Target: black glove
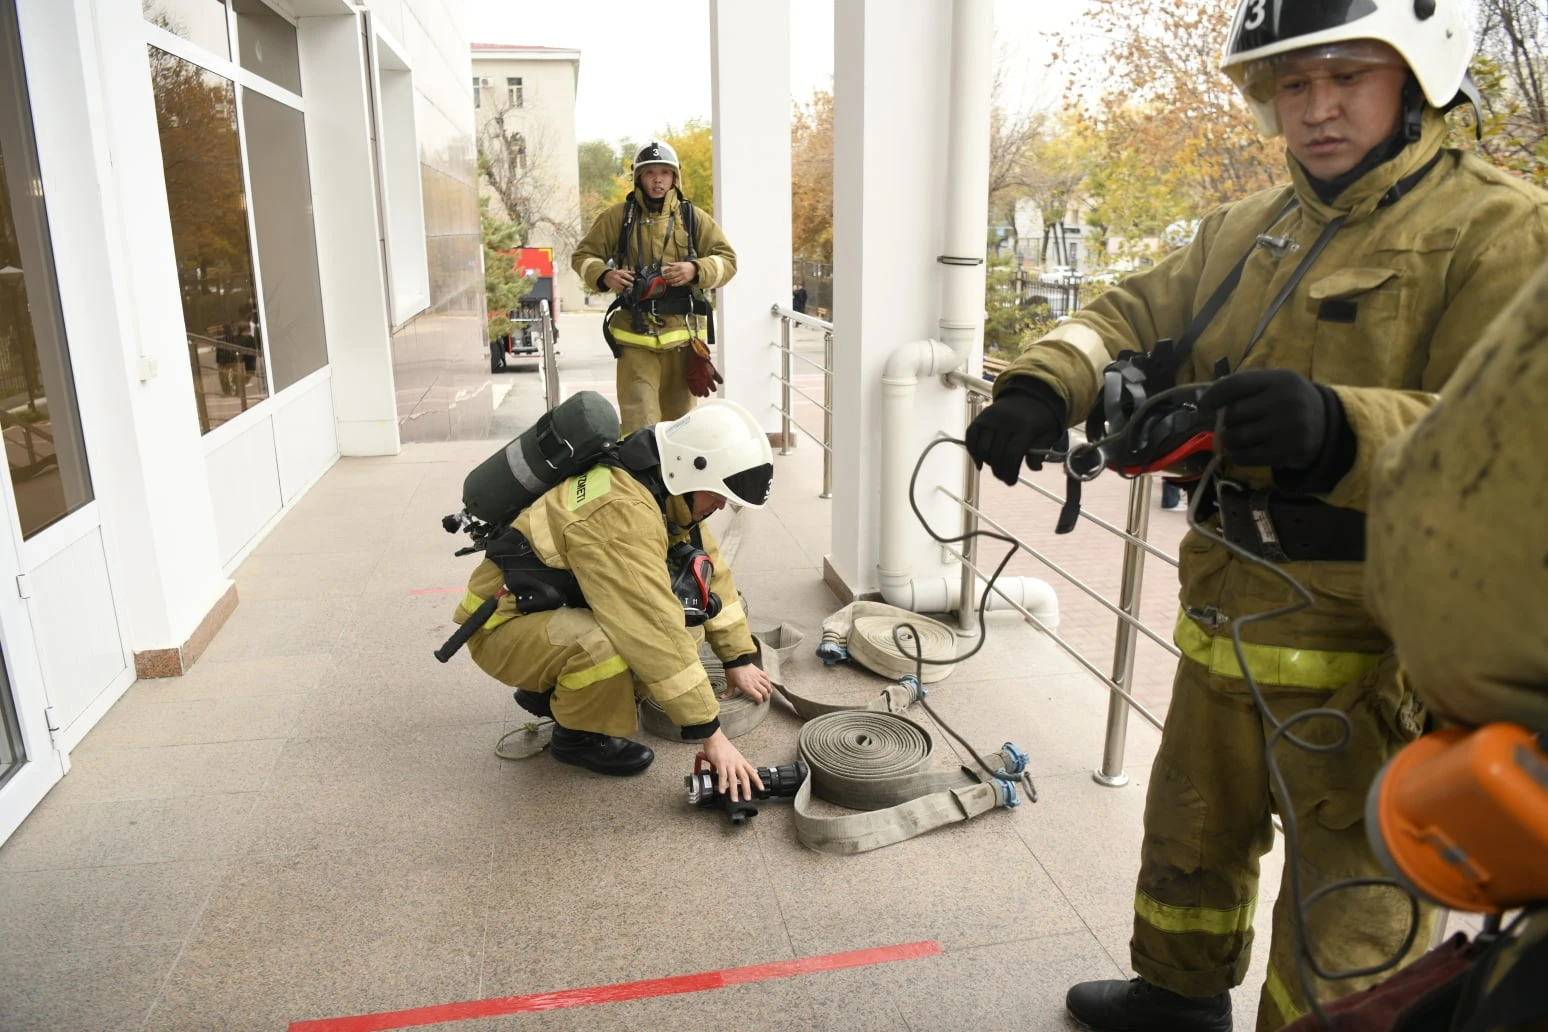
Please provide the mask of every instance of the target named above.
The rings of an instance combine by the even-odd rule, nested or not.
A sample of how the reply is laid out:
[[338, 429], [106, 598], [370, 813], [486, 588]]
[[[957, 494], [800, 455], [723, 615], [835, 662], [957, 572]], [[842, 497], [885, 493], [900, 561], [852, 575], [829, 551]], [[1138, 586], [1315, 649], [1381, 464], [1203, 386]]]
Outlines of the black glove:
[[[1200, 400], [1200, 410], [1212, 418], [1224, 411], [1223, 433], [1219, 445], [1231, 461], [1241, 465], [1275, 467], [1277, 480], [1281, 471], [1290, 476], [1318, 471], [1317, 485], [1329, 490], [1353, 463], [1353, 435], [1337, 394], [1294, 371], [1279, 369], [1254, 369], [1225, 376], [1214, 384]], [[1343, 468], [1331, 469], [1330, 462]]]
[[1033, 377], [1017, 377], [1001, 389], [998, 396], [968, 427], [965, 437], [967, 450], [979, 469], [987, 462], [995, 477], [1009, 485], [1016, 484], [1023, 458], [1031, 470], [1041, 470], [1043, 458], [1028, 452], [1053, 448], [1065, 431], [1066, 406], [1051, 386]]

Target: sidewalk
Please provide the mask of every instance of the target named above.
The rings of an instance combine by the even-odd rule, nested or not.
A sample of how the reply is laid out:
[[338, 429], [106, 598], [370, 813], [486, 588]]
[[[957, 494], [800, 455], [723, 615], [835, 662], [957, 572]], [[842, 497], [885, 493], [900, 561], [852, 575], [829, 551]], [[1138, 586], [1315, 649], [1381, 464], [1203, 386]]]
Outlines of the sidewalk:
[[[787, 804], [771, 803], [744, 829], [687, 809], [680, 781], [692, 766], [692, 746], [652, 740], [658, 760], [642, 777], [620, 782], [562, 767], [546, 756], [510, 763], [493, 756], [495, 740], [526, 715], [462, 654], [446, 667], [433, 660], [473, 559], [455, 559], [439, 517], [457, 508], [462, 477], [503, 441], [413, 445], [393, 459], [341, 460], [236, 572], [241, 604], [198, 665], [183, 679], [137, 682], [74, 755], [74, 769], [0, 851], [0, 920], [10, 932], [0, 952], [0, 1024], [8, 1030], [284, 1030], [298, 1022], [468, 1002], [458, 1016], [482, 1014], [479, 1001], [798, 961], [716, 990], [429, 1025], [454, 1032], [567, 1029], [1067, 1030], [1062, 994], [1074, 980], [1124, 976], [1147, 769], [1159, 735], [1131, 720], [1127, 788], [1103, 789], [1089, 775], [1101, 756], [1107, 693], [1059, 650], [1011, 614], [991, 616], [987, 647], [932, 690], [930, 703], [979, 750], [1012, 740], [1029, 752], [1041, 799], [866, 855], [833, 858], [797, 845]], [[855, 670], [823, 668], [812, 653], [820, 620], [838, 606], [820, 579], [830, 503], [819, 499], [821, 450], [807, 441], [778, 463], [772, 506], [741, 515], [736, 573], [756, 623], [793, 622], [808, 637], [787, 675], [803, 694], [864, 698], [881, 683]], [[739, 743], [755, 763], [793, 759], [797, 720], [781, 707]], [[1251, 1029], [1267, 937], [1237, 1002], [1237, 1027]], [[885, 961], [836, 971], [833, 955], [864, 949]], [[934, 727], [937, 763], [948, 769], [965, 760]], [[1064, 588], [1066, 634], [1086, 633]], [[1264, 869], [1265, 896], [1278, 884], [1278, 859]]]

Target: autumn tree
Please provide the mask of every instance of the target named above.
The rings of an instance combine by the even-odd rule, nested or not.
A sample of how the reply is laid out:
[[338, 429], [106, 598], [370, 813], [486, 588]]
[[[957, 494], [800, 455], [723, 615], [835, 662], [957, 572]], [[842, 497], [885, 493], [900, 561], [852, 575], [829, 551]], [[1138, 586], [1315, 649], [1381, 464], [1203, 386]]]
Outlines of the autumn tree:
[[818, 90], [807, 103], [796, 107], [791, 126], [792, 215], [792, 251], [796, 257], [823, 263], [831, 263], [833, 255], [833, 97], [830, 91]]
[[591, 140], [579, 144], [578, 151], [580, 206], [582, 224], [587, 227], [605, 210], [613, 193], [616, 179], [629, 160], [605, 140]]
[[1548, 186], [1548, 54], [1548, 0], [1478, 0], [1476, 7], [1478, 45], [1471, 71], [1482, 101], [1481, 141], [1475, 133], [1470, 118], [1454, 116], [1450, 144], [1465, 149], [1472, 149], [1496, 165], [1543, 186]]
[[1219, 70], [1221, 44], [1229, 33], [1235, 5], [1210, 0], [1091, 0], [1081, 31], [1109, 43], [1101, 55], [1086, 55], [1071, 37], [1059, 39], [1059, 52], [1083, 54], [1074, 60], [1066, 94], [1072, 106], [1082, 109], [1097, 150], [1091, 189], [1101, 224], [1119, 237], [1159, 236], [1164, 227], [1180, 219], [1194, 218], [1211, 207], [1283, 181], [1286, 175], [1279, 144], [1263, 140], [1233, 84]]

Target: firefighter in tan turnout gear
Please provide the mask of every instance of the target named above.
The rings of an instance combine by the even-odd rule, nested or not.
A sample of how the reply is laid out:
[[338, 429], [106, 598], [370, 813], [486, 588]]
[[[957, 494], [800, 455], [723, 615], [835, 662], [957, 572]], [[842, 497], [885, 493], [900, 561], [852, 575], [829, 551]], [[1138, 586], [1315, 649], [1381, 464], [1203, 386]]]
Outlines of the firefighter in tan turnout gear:
[[[772, 482], [772, 456], [766, 436], [751, 415], [732, 402], [714, 399], [678, 421], [658, 423], [626, 437], [608, 460], [557, 484], [512, 523], [532, 568], [513, 570], [488, 557], [477, 567], [453, 619], [460, 624], [505, 585], [513, 592], [502, 597], [493, 617], [467, 641], [471, 656], [480, 668], [517, 691], [518, 703], [557, 722], [550, 748], [556, 759], [611, 776], [639, 773], [654, 759], [650, 748], [626, 738], [637, 730], [636, 697], [652, 698], [691, 740], [697, 740], [733, 798], [759, 783], [755, 770], [719, 728], [719, 705], [698, 653], [705, 638], [726, 667], [728, 686], [759, 702], [768, 696], [772, 685], [754, 662], [756, 650], [730, 569], [722, 563], [713, 537], [700, 523], [731, 500], [754, 509], [765, 504]], [[521, 613], [514, 601], [517, 577], [532, 573], [568, 580], [564, 593], [576, 602], [540, 612]], [[714, 565], [709, 584], [695, 584], [691, 555], [696, 548]], [[676, 589], [684, 579], [697, 598], [692, 610]]]
[[[1250, 960], [1260, 858], [1274, 842], [1271, 814], [1295, 806], [1304, 892], [1342, 878], [1381, 874], [1362, 828], [1366, 792], [1382, 763], [1423, 728], [1423, 708], [1397, 676], [1390, 643], [1364, 606], [1365, 507], [1376, 451], [1422, 417], [1470, 347], [1548, 253], [1548, 195], [1443, 144], [1443, 111], [1466, 101], [1471, 39], [1460, 0], [1329, 0], [1317, 3], [1242, 0], [1223, 61], [1266, 135], [1284, 135], [1291, 186], [1264, 191], [1206, 214], [1192, 243], [1104, 294], [1024, 352], [995, 382], [995, 400], [968, 429], [968, 451], [1008, 484], [1097, 403], [1105, 369], [1124, 351], [1150, 353], [1162, 339], [1178, 342], [1174, 369], [1150, 368], [1160, 384], [1213, 382], [1199, 407], [1222, 424], [1223, 478], [1196, 489], [1201, 513], [1229, 539], [1291, 574], [1316, 600], [1298, 613], [1241, 627], [1247, 662], [1277, 720], [1319, 705], [1344, 711], [1353, 725], [1347, 745], [1326, 754], [1279, 746], [1289, 800], [1271, 788], [1263, 755], [1266, 733], [1229, 639], [1232, 619], [1289, 606], [1298, 597], [1270, 572], [1191, 532], [1180, 545], [1181, 608], [1174, 634], [1182, 655], [1147, 797], [1130, 958], [1138, 979], [1077, 984], [1067, 995], [1068, 1010], [1085, 1027], [1104, 1030], [1231, 1029], [1230, 989], [1243, 981]], [[1401, 947], [1410, 920], [1406, 901], [1392, 889], [1359, 888], [1311, 909], [1307, 933], [1324, 970], [1349, 970], [1382, 961]], [[1283, 887], [1274, 908], [1268, 971], [1259, 1002], [1258, 1029], [1276, 1029], [1307, 1011], [1296, 967], [1295, 916]], [[1321, 1001], [1350, 993], [1372, 979], [1314, 980]], [[1337, 735], [1324, 721], [1297, 729], [1302, 738]], [[1416, 952], [1431, 940], [1431, 910], [1418, 930]]]
[[714, 218], [692, 205], [681, 191], [679, 162], [674, 150], [664, 142], [651, 142], [639, 151], [633, 164], [634, 188], [629, 197], [600, 215], [572, 255], [572, 266], [588, 291], [613, 291], [617, 296], [604, 319], [604, 333], [617, 360], [616, 383], [622, 429], [626, 433], [661, 420], [674, 420], [692, 408], [695, 397], [707, 397], [721, 380], [710, 355], [714, 342], [713, 314], [706, 291], [727, 283], [736, 272], [736, 254]]

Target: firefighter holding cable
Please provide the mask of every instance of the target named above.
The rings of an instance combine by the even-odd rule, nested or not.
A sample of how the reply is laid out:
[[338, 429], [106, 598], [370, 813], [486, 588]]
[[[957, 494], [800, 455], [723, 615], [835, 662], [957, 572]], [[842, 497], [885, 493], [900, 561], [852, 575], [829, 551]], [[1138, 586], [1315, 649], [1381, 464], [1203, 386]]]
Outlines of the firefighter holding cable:
[[572, 255], [572, 265], [587, 290], [617, 295], [604, 318], [604, 335], [617, 361], [616, 384], [623, 431], [627, 433], [661, 420], [673, 420], [689, 411], [696, 397], [708, 397], [722, 380], [711, 359], [715, 342], [713, 311], [706, 291], [726, 284], [736, 273], [736, 255], [722, 230], [709, 214], [699, 210], [682, 194], [679, 162], [673, 147], [657, 140], [640, 149], [633, 163], [634, 188], [626, 200], [609, 208], [598, 218]]
[[[1378, 450], [1424, 416], [1471, 346], [1548, 253], [1548, 195], [1444, 144], [1446, 112], [1476, 95], [1466, 74], [1473, 46], [1461, 0], [1241, 0], [1222, 64], [1267, 136], [1284, 135], [1290, 184], [1208, 212], [1190, 244], [1112, 289], [1027, 349], [995, 382], [995, 400], [967, 430], [969, 453], [1010, 484], [1104, 397], [1200, 383], [1199, 413], [1221, 432], [1193, 439], [1225, 454], [1222, 477], [1189, 489], [1207, 525], [1306, 586], [1316, 603], [1290, 616], [1241, 626], [1247, 665], [1278, 721], [1317, 706], [1349, 717], [1351, 738], [1335, 752], [1277, 749], [1289, 799], [1272, 789], [1264, 757], [1265, 723], [1254, 705], [1229, 637], [1233, 619], [1292, 605], [1297, 600], [1283, 579], [1193, 532], [1180, 545], [1181, 606], [1174, 637], [1182, 655], [1147, 795], [1131, 954], [1136, 980], [1079, 983], [1067, 995], [1068, 1010], [1085, 1027], [1101, 1030], [1230, 1030], [1230, 990], [1244, 980], [1250, 958], [1260, 858], [1274, 843], [1273, 814], [1292, 804], [1300, 832], [1302, 884], [1308, 892], [1331, 881], [1382, 873], [1363, 826], [1367, 792], [1383, 763], [1421, 732], [1427, 715], [1398, 672], [1391, 642], [1365, 608], [1366, 503]], [[1374, 966], [1400, 950], [1410, 930], [1409, 902], [1394, 890], [1362, 886], [1310, 909], [1307, 933], [1325, 971]], [[1296, 966], [1296, 916], [1284, 890], [1275, 905], [1267, 978], [1259, 998], [1258, 1029], [1277, 1029], [1308, 1011]], [[1351, 993], [1375, 978], [1312, 982], [1320, 1001]], [[1429, 944], [1435, 912], [1424, 911], [1410, 957]]]

